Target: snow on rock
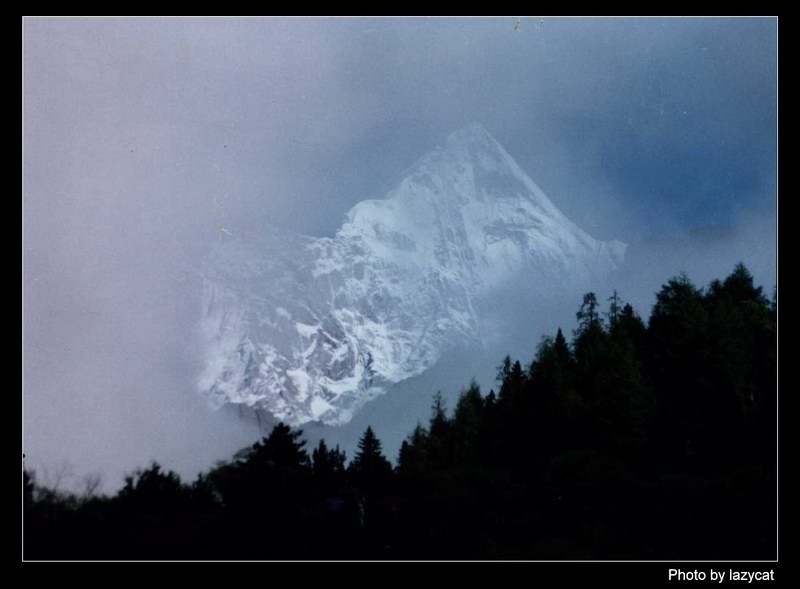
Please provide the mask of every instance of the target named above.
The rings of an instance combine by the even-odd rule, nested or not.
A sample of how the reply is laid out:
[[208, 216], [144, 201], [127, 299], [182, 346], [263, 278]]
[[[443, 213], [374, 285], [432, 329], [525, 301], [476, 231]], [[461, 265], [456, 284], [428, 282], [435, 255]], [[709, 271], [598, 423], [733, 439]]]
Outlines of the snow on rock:
[[443, 145], [424, 157], [384, 199], [362, 201], [352, 208], [333, 239], [268, 234], [220, 244], [206, 266], [201, 334], [205, 345], [205, 366], [197, 386], [217, 404], [234, 403], [262, 409], [293, 425], [315, 420], [330, 424], [345, 424], [364, 403], [385, 391], [386, 386], [423, 373], [457, 342], [481, 344], [480, 322], [475, 305], [520, 272], [539, 276], [543, 288], [585, 283], [620, 266], [627, 246], [617, 241], [603, 242], [593, 239], [565, 217], [482, 126], [474, 124], [452, 133]]

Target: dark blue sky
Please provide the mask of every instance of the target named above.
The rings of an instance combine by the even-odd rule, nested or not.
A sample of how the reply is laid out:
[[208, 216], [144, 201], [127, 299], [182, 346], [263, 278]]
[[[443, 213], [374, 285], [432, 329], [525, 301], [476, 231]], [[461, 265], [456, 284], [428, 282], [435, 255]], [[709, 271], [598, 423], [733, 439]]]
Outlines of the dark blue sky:
[[[359, 156], [379, 169], [394, 158], [411, 157], [413, 144], [437, 141], [438, 136], [470, 119], [481, 121], [570, 217], [605, 237], [632, 238], [672, 232], [697, 225], [735, 223], [743, 213], [772, 207], [775, 199], [776, 103], [776, 22], [768, 19], [543, 19], [523, 19], [519, 30], [509, 32], [508, 21], [405, 22], [401, 26], [385, 24], [394, 34], [380, 35], [381, 42], [366, 41], [356, 69], [389, 88], [381, 94], [389, 97], [385, 107], [395, 115], [380, 122], [377, 144], [397, 146], [376, 156], [371, 138], [366, 138]], [[419, 54], [437, 55], [441, 52], [449, 56], [420, 64]]]

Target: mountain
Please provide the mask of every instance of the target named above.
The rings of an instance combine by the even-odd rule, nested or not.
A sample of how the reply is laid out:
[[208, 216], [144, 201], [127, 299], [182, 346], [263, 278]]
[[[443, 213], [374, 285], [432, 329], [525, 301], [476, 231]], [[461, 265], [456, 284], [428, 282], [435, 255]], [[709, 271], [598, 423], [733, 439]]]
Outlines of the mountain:
[[332, 239], [279, 235], [272, 232], [219, 244], [204, 271], [203, 314], [200, 324], [205, 362], [198, 386], [216, 405], [237, 404], [264, 411], [292, 425], [316, 420], [329, 425], [345, 424], [362, 405], [394, 384], [424, 373], [455, 345], [482, 346], [483, 307], [521, 272], [536, 278], [538, 289], [554, 292], [607, 275], [621, 264], [627, 246], [617, 241], [596, 241], [567, 219], [483, 127], [474, 123], [451, 134], [442, 145], [417, 162], [398, 185], [382, 199], [362, 201], [353, 207]]

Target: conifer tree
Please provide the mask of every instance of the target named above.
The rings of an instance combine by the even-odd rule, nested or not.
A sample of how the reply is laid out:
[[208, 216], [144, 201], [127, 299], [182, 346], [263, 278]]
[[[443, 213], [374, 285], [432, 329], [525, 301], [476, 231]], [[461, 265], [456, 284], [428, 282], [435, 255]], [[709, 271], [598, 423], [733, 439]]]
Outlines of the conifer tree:
[[304, 469], [309, 467], [309, 457], [304, 448], [306, 441], [301, 439], [302, 430], [294, 431], [287, 425], [280, 421], [273, 429], [269, 436], [253, 445], [250, 455], [250, 463], [274, 468], [291, 469]]
[[598, 305], [596, 295], [592, 292], [584, 293], [583, 301], [580, 308], [576, 313], [576, 317], [579, 323], [577, 332], [581, 333], [600, 323], [601, 319], [597, 307]]
[[338, 444], [334, 449], [329, 449], [324, 440], [320, 440], [318, 446], [312, 451], [312, 471], [315, 477], [319, 480], [321, 484], [328, 486], [336, 482], [345, 473], [345, 463], [346, 457], [344, 452], [340, 450]]
[[431, 418], [429, 424], [427, 442], [427, 457], [434, 468], [442, 468], [453, 464], [455, 451], [452, 430], [452, 424], [447, 417], [445, 402], [440, 391], [434, 395]]
[[350, 467], [350, 471], [355, 481], [366, 492], [378, 491], [389, 482], [392, 471], [391, 465], [382, 452], [382, 447], [381, 443], [370, 426], [369, 426], [358, 442], [358, 450]]
[[618, 293], [615, 289], [612, 295], [608, 300], [610, 304], [608, 313], [609, 325], [612, 329], [614, 327], [621, 313], [622, 309], [622, 301], [618, 294]]
[[426, 472], [429, 466], [428, 453], [428, 434], [424, 427], [418, 423], [410, 436], [402, 443], [398, 459], [398, 472], [403, 475], [418, 476]]
[[480, 434], [483, 427], [483, 416], [484, 404], [478, 384], [473, 379], [468, 388], [461, 393], [455, 408], [453, 420], [453, 432], [457, 447], [457, 461], [471, 461], [475, 457]]

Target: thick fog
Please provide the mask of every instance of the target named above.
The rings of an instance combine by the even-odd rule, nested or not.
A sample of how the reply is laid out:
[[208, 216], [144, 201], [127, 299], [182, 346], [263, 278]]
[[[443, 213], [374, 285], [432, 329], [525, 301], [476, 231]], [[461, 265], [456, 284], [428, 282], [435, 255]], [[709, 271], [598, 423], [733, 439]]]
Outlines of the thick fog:
[[[528, 17], [485, 19], [24, 19], [23, 249], [23, 439], [26, 461], [42, 482], [77, 487], [85, 474], [100, 473], [109, 492], [120, 484], [123, 474], [154, 459], [189, 478], [257, 438], [257, 427], [232, 413], [211, 411], [195, 388], [201, 359], [196, 348], [200, 264], [225, 230], [234, 236], [273, 230], [331, 236], [350, 207], [364, 198], [381, 198], [414, 162], [459, 127], [474, 121], [483, 124], [566, 215], [594, 237], [629, 243], [626, 265], [596, 291], [602, 300], [615, 288], [646, 317], [660, 283], [683, 270], [700, 286], [729, 272], [737, 261], [744, 261], [770, 296], [776, 281], [776, 153], [777, 21], [771, 19], [573, 19]], [[309, 435], [341, 440], [350, 449], [370, 421], [393, 454], [408, 425], [427, 417], [433, 387], [441, 385], [450, 400], [475, 375], [486, 391], [499, 358], [476, 360], [474, 374], [460, 374], [462, 364], [445, 358], [439, 367], [364, 409], [349, 429], [337, 433], [309, 425]], [[489, 347], [530, 361], [540, 337], [559, 326], [571, 332], [581, 292], [571, 300], [538, 301], [528, 282], [501, 294], [498, 306], [509, 311], [486, 328]]]

